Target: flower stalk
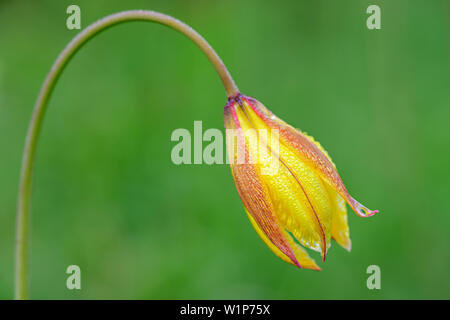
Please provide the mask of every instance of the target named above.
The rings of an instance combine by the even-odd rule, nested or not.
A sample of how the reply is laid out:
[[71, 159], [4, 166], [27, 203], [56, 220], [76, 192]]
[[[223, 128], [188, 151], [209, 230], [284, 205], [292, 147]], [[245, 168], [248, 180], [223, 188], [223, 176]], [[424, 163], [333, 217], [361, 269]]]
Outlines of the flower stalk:
[[183, 34], [200, 48], [212, 64], [221, 79], [228, 97], [238, 96], [239, 91], [229, 72], [218, 55], [205, 39], [188, 25], [170, 16], [152, 11], [133, 10], [116, 13], [105, 17], [90, 25], [76, 36], [64, 49], [56, 59], [43, 84], [37, 99], [29, 126], [27, 134], [22, 162], [17, 212], [15, 254], [15, 299], [27, 299], [29, 295], [29, 280], [30, 206], [32, 179], [38, 139], [48, 102], [59, 77], [69, 61], [80, 48], [99, 33], [117, 24], [134, 21], [144, 21], [158, 23], [169, 27]]

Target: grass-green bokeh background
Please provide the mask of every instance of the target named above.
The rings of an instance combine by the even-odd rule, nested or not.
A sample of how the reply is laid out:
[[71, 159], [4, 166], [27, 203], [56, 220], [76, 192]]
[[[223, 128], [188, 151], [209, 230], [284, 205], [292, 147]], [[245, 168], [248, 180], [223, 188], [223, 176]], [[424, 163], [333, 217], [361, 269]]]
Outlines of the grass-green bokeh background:
[[[450, 2], [445, 0], [425, 1], [396, 0], [392, 1], [252, 1], [22, 1], [0, 0], [0, 298], [13, 298], [14, 237], [16, 200], [24, 140], [33, 105], [43, 80], [58, 53], [77, 32], [65, 29], [66, 6], [75, 3], [81, 6], [82, 28], [109, 13], [127, 9], [151, 9], [170, 14], [193, 26], [211, 43], [228, 67], [243, 93], [257, 98], [282, 119], [314, 136], [327, 148], [351, 194], [371, 209], [380, 209], [381, 214], [367, 220], [348, 212], [353, 248], [351, 254], [333, 243], [321, 272], [299, 270], [277, 259], [256, 235], [245, 214], [227, 165], [174, 165], [171, 161], [171, 132], [178, 127], [192, 130], [194, 120], [203, 120], [203, 128], [223, 128], [223, 106], [227, 100], [218, 77], [204, 55], [183, 36], [163, 26], [141, 22], [122, 24], [101, 34], [79, 52], [64, 71], [50, 102], [38, 149], [32, 208], [31, 298], [140, 298], [247, 299], [450, 298], [448, 275], [450, 267], [450, 126]], [[67, 291], [65, 269], [73, 263], [82, 267], [82, 291]], [[382, 30], [371, 31], [366, 28], [366, 9], [371, 4], [379, 4], [382, 11]], [[368, 291], [366, 268], [374, 263], [382, 268], [381, 290]]]

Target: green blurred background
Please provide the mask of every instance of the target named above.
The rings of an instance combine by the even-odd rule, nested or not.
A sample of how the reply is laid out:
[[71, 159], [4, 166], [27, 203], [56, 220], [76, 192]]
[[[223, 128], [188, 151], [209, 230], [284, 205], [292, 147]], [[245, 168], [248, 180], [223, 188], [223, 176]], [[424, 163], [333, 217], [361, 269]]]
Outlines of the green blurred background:
[[[24, 140], [33, 105], [43, 80], [58, 53], [78, 31], [65, 29], [67, 5], [79, 4], [83, 27], [110, 13], [128, 9], [151, 9], [170, 14], [193, 26], [211, 43], [229, 68], [242, 92], [260, 100], [281, 118], [316, 137], [331, 154], [351, 194], [371, 209], [380, 209], [381, 214], [367, 220], [348, 212], [353, 248], [351, 254], [334, 244], [320, 272], [299, 270], [277, 259], [256, 235], [245, 214], [227, 165], [174, 165], [171, 161], [171, 132], [178, 127], [192, 130], [194, 120], [203, 120], [203, 128], [223, 128], [223, 106], [227, 100], [218, 77], [204, 55], [183, 36], [163, 26], [140, 22], [119, 25], [97, 37], [79, 52], [62, 75], [50, 102], [38, 149], [32, 208], [31, 298], [91, 299], [95, 298], [206, 299], [371, 299], [450, 298], [448, 275], [450, 267], [450, 129], [450, 2], [446, 0], [424, 1], [399, 0], [393, 1], [253, 1], [22, 1], [0, 0], [0, 298], [13, 298], [13, 254], [16, 200]], [[82, 274], [82, 291], [69, 291], [65, 286], [67, 265], [80, 265]], [[366, 29], [366, 8], [371, 4], [381, 5], [383, 29], [376, 31]], [[373, 264], [381, 266], [381, 290], [366, 289], [366, 268]]]

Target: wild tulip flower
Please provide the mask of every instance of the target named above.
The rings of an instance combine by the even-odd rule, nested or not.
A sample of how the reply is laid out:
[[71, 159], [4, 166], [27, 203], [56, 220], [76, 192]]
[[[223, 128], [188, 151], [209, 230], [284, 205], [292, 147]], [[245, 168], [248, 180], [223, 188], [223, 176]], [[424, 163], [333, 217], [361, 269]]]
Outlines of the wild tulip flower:
[[[276, 255], [285, 261], [299, 267], [320, 270], [314, 260], [310, 258], [304, 247], [320, 252], [324, 261], [332, 237], [339, 245], [350, 251], [351, 247], [345, 202], [361, 217], [370, 217], [379, 211], [370, 210], [351, 197], [343, 183], [328, 153], [311, 137], [294, 128], [278, 118], [258, 101], [252, 98], [240, 94], [229, 99], [224, 111], [225, 125], [227, 133], [227, 146], [231, 169], [237, 190], [253, 227], [264, 242]], [[264, 132], [276, 133], [278, 141], [270, 138]], [[264, 172], [268, 167], [272, 167], [272, 172]], [[274, 141], [279, 143], [273, 146]]]
[[188, 25], [170, 16], [155, 11], [137, 10], [129, 10], [109, 15], [86, 27], [66, 45], [54, 62], [43, 83], [36, 101], [28, 129], [23, 156], [18, 199], [15, 250], [15, 299], [27, 299], [29, 292], [29, 264], [31, 187], [38, 140], [44, 117], [51, 94], [62, 72], [75, 53], [96, 35], [113, 26], [132, 21], [145, 21], [161, 24], [181, 33], [194, 43], [205, 55], [211, 63], [221, 80], [228, 97], [228, 102], [225, 108], [225, 125], [227, 129], [227, 147], [231, 162], [231, 168], [237, 189], [252, 224], [259, 235], [272, 251], [284, 260], [299, 267], [321, 270], [302, 247], [306, 247], [321, 252], [324, 260], [332, 238], [342, 246], [350, 250], [351, 245], [348, 229], [345, 200], [359, 216], [370, 216], [376, 213], [361, 205], [349, 195], [330, 158], [326, 152], [313, 138], [303, 134], [276, 117], [259, 102], [254, 99], [241, 95], [231, 75], [218, 55], [205, 39]]

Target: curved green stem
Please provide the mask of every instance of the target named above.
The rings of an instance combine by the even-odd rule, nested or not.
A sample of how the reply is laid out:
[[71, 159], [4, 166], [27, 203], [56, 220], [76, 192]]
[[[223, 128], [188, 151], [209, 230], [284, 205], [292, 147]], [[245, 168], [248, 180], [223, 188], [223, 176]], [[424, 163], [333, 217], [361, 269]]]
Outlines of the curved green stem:
[[239, 91], [230, 74], [220, 58], [207, 41], [189, 26], [174, 18], [154, 11], [132, 10], [110, 15], [92, 24], [76, 36], [62, 51], [54, 63], [43, 84], [36, 102], [28, 130], [22, 163], [17, 214], [16, 246], [15, 283], [15, 299], [27, 299], [29, 294], [28, 273], [29, 266], [28, 257], [30, 214], [30, 202], [33, 167], [39, 134], [48, 101], [52, 91], [61, 73], [74, 54], [87, 42], [102, 31], [117, 24], [130, 21], [142, 21], [155, 22], [169, 27], [182, 33], [197, 45], [212, 63], [222, 82], [229, 97], [237, 95]]

